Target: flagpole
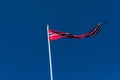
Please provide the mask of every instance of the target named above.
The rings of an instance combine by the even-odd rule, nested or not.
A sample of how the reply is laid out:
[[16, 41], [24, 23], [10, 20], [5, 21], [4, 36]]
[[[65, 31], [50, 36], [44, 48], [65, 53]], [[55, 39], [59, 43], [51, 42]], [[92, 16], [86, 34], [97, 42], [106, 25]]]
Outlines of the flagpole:
[[52, 67], [52, 63], [51, 50], [50, 45], [49, 32], [49, 25], [47, 23], [47, 31], [48, 43], [48, 47], [49, 55], [49, 59], [50, 71], [50, 80], [53, 80], [53, 76]]

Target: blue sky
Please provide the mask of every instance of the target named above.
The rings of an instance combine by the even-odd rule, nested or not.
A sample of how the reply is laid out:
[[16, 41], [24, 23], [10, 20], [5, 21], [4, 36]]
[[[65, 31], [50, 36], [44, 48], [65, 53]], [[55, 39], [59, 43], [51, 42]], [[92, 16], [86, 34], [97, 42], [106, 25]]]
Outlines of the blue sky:
[[120, 42], [119, 44], [120, 38], [119, 32], [120, 28], [119, 20], [120, 16], [119, 5], [120, 1], [118, 0], [68, 0], [13, 0], [0, 0], [0, 38], [1, 36], [0, 43], [0, 80], [50, 80], [49, 69], [48, 51], [47, 47], [47, 43], [46, 24], [49, 24], [51, 29], [69, 32], [75, 34], [80, 34], [88, 32], [91, 29], [97, 24], [101, 22], [105, 21], [106, 23], [102, 28], [100, 32], [97, 36], [88, 38], [80, 39], [62, 39], [55, 41], [51, 42], [52, 57], [53, 65], [53, 72], [54, 80], [120, 80]]

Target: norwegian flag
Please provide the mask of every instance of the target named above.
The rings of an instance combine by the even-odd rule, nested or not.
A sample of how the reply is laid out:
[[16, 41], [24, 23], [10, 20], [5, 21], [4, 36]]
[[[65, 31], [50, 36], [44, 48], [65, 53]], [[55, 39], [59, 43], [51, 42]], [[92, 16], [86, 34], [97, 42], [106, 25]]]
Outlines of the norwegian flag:
[[85, 34], [78, 35], [74, 35], [66, 32], [62, 32], [54, 30], [49, 30], [49, 38], [52, 42], [52, 40], [57, 40], [61, 38], [74, 38], [79, 39], [87, 37], [95, 36], [99, 31], [101, 27], [102, 24], [100, 22], [98, 25], [94, 27], [91, 31]]

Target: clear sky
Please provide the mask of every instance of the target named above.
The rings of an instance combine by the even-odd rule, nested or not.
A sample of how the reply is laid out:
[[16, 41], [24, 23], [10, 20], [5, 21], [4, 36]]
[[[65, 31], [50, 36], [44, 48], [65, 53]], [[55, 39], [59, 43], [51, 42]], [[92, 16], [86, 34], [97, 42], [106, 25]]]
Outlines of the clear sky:
[[62, 39], [55, 41], [51, 42], [52, 55], [53, 67], [53, 72], [54, 80], [120, 80], [120, 32], [120, 26], [119, 21], [120, 15], [120, 0], [0, 0], [0, 80], [50, 80], [49, 69], [49, 65], [48, 52], [47, 43], [46, 24], [49, 24], [51, 29], [62, 31], [69, 32], [73, 34], [80, 34], [88, 32], [91, 28], [92, 29], [97, 23], [105, 21], [106, 23], [102, 28], [99, 34], [93, 37], [81, 39]]

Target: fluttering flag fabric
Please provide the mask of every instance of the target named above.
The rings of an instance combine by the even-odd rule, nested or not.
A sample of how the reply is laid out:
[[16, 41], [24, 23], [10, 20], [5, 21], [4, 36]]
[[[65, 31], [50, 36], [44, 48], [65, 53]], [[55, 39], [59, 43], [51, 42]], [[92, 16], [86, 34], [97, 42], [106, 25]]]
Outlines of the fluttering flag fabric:
[[49, 38], [52, 42], [52, 40], [57, 40], [61, 38], [74, 38], [79, 39], [87, 37], [95, 36], [99, 31], [101, 27], [102, 24], [100, 22], [99, 24], [92, 29], [92, 30], [85, 34], [78, 35], [74, 35], [66, 32], [62, 32], [54, 30], [51, 30], [50, 28], [49, 33]]

